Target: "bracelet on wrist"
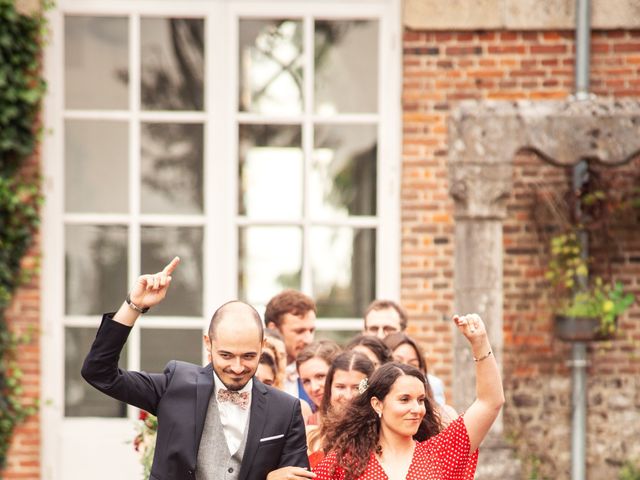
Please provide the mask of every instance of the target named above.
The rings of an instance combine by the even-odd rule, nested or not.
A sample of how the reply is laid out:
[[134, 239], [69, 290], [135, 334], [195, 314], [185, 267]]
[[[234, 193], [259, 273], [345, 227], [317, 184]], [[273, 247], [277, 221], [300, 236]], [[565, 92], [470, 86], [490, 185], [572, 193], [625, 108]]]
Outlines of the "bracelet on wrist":
[[478, 358], [474, 357], [473, 358], [474, 362], [480, 362], [486, 359], [492, 355], [492, 351], [490, 349], [486, 354]]
[[141, 307], [135, 304], [131, 301], [130, 294], [128, 293], [126, 298], [126, 302], [130, 308], [137, 312], [141, 314], [145, 314], [149, 311], [149, 307]]

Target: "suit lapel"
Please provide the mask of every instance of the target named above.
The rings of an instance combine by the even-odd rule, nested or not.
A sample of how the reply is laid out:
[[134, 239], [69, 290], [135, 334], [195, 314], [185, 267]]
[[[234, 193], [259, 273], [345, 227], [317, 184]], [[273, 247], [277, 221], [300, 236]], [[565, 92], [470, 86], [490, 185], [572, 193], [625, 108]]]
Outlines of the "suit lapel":
[[198, 449], [203, 431], [210, 398], [214, 387], [213, 372], [212, 364], [208, 364], [208, 365], [200, 369], [199, 373], [196, 379], [196, 397], [195, 420], [195, 440], [196, 452]]
[[263, 432], [266, 420], [267, 390], [265, 386], [254, 377], [253, 382], [251, 405], [250, 409], [249, 428], [247, 435], [246, 445], [243, 457], [239, 480], [246, 480], [259, 446], [259, 442]]

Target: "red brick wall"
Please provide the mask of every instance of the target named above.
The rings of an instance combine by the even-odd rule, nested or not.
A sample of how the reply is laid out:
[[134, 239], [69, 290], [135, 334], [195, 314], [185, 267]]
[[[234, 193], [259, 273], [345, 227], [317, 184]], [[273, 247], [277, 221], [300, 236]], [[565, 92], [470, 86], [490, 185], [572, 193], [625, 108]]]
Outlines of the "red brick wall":
[[[39, 242], [39, 238], [35, 238], [33, 246], [22, 261], [23, 268], [34, 273], [27, 284], [23, 285], [15, 294], [12, 302], [5, 315], [10, 328], [17, 333], [29, 333], [31, 337], [29, 343], [20, 345], [17, 352], [17, 362], [23, 374], [22, 380], [23, 392], [22, 398], [25, 405], [34, 405], [39, 402], [40, 394], [40, 356], [39, 339], [40, 317], [40, 292], [39, 259], [41, 255]], [[39, 415], [36, 413], [14, 431], [12, 444], [8, 453], [8, 463], [4, 471], [0, 473], [0, 478], [5, 480], [20, 479], [40, 479], [40, 437], [41, 431]], [[37, 167], [37, 157], [34, 157], [24, 171], [24, 175], [31, 175]]]
[[[423, 342], [431, 370], [451, 385], [452, 343], [449, 326], [442, 319], [453, 312], [453, 226], [453, 204], [448, 193], [447, 123], [449, 114], [460, 100], [565, 99], [573, 90], [574, 32], [430, 32], [404, 31], [403, 100], [402, 257], [402, 301], [412, 317], [411, 329]], [[504, 326], [505, 344], [503, 364], [509, 403], [505, 410], [506, 429], [520, 448], [525, 465], [532, 459], [555, 455], [546, 474], [554, 478], [563, 477], [568, 467], [568, 457], [549, 447], [549, 439], [556, 433], [555, 444], [567, 452], [570, 437], [568, 369], [565, 364], [569, 347], [553, 339], [543, 274], [544, 250], [529, 220], [531, 183], [542, 180], [564, 182], [563, 172], [530, 155], [522, 155], [515, 159], [514, 187], [508, 206], [509, 213], [504, 225]], [[592, 34], [591, 90], [600, 96], [640, 97], [640, 31], [597, 31]], [[631, 410], [607, 404], [607, 397], [620, 393], [624, 405], [640, 370], [638, 359], [628, 352], [634, 347], [627, 339], [614, 342], [605, 352], [594, 346], [590, 351], [590, 423], [594, 414]], [[627, 231], [619, 233], [619, 255], [613, 265], [614, 273], [640, 298], [638, 238]], [[622, 320], [623, 331], [638, 341], [640, 337], [640, 309], [637, 305]], [[560, 389], [542, 398], [531, 395], [531, 378], [548, 379], [547, 384]], [[606, 452], [591, 458], [613, 463], [609, 468], [616, 468], [622, 454], [610, 459]], [[632, 454], [634, 442], [625, 439], [624, 454]], [[589, 430], [590, 449], [596, 448], [597, 434]], [[612, 385], [628, 388], [622, 393], [609, 391]], [[611, 477], [613, 470], [598, 472]], [[610, 428], [602, 427], [611, 436]], [[637, 163], [627, 169], [639, 168]]]

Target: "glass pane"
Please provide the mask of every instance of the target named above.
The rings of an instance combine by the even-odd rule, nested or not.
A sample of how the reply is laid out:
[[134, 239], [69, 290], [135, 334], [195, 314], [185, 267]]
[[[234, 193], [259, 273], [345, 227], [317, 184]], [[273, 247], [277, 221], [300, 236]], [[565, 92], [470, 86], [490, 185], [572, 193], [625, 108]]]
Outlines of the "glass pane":
[[199, 227], [142, 227], [141, 232], [141, 258], [142, 262], [141, 269], [142, 274], [155, 273], [163, 269], [170, 260], [176, 255], [181, 258], [181, 263], [172, 275], [172, 282], [166, 298], [161, 304], [153, 309], [149, 314], [163, 316], [201, 316], [203, 308], [203, 294], [202, 290], [203, 278], [202, 272], [203, 258], [203, 229]]
[[266, 305], [269, 299], [283, 289], [288, 288], [300, 289], [301, 285], [302, 245], [302, 231], [296, 227], [246, 227], [239, 230], [239, 278], [238, 283], [239, 297], [253, 305]]
[[204, 21], [200, 19], [166, 18], [142, 18], [140, 27], [141, 43], [141, 101], [143, 109], [156, 110], [203, 110], [204, 84]]
[[349, 20], [351, 21], [315, 21], [315, 112], [321, 114], [332, 114], [338, 112], [360, 113], [377, 111], [378, 81], [378, 21]]
[[143, 213], [176, 214], [202, 213], [203, 209], [203, 160], [204, 144], [202, 124], [145, 123], [141, 125], [141, 208]]
[[239, 170], [239, 214], [252, 217], [273, 218], [299, 218], [302, 212], [303, 187], [303, 154], [301, 146], [301, 127], [294, 126], [242, 125], [239, 131]]
[[321, 324], [322, 320], [318, 320], [316, 326], [318, 327], [315, 332], [314, 339], [316, 341], [324, 339], [335, 341], [339, 345], [343, 347], [347, 344], [356, 336], [362, 333], [362, 330], [321, 330]]
[[311, 237], [311, 253], [313, 290], [319, 317], [361, 317], [365, 309], [375, 296], [375, 268], [376, 250], [374, 229], [364, 229], [313, 227]]
[[128, 90], [129, 72], [128, 67], [129, 51], [128, 18], [122, 17], [65, 16], [65, 98], [66, 108], [73, 109], [128, 109]]
[[241, 19], [239, 25], [239, 110], [267, 114], [291, 114], [300, 113], [303, 108], [303, 26], [302, 21], [266, 19]]
[[127, 272], [128, 261], [127, 244], [127, 228], [123, 226], [67, 225], [65, 229], [65, 312], [69, 315], [96, 315], [117, 310], [122, 303], [128, 291]]
[[333, 125], [333, 126], [316, 126], [310, 184], [310, 204], [312, 215], [319, 217], [343, 217], [351, 215], [376, 215], [377, 143], [377, 125]]
[[65, 211], [76, 213], [128, 213], [128, 178], [128, 126], [126, 122], [85, 120], [66, 120], [65, 125]]
[[154, 373], [162, 372], [167, 363], [171, 360], [177, 360], [189, 362], [198, 365], [202, 364], [202, 330], [186, 330], [141, 328], [141, 358], [140, 360], [141, 370]]
[[[100, 392], [87, 383], [80, 375], [81, 367], [95, 337], [97, 328], [74, 328], [66, 327], [65, 333], [65, 417], [86, 417], [90, 416], [107, 417], [126, 417], [126, 404], [115, 400]], [[126, 345], [121, 355], [119, 363], [120, 368], [126, 368], [127, 358]]]

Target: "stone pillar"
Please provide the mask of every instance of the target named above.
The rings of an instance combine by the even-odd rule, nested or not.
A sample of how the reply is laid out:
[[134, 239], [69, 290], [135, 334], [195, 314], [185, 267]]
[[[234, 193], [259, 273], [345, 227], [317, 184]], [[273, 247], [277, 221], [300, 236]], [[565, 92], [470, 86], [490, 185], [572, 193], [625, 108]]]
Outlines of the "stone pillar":
[[[503, 326], [502, 221], [506, 214], [504, 204], [511, 188], [511, 165], [502, 163], [476, 164], [472, 163], [454, 164], [452, 166], [452, 194], [456, 202], [454, 287], [455, 291], [455, 311], [461, 313], [478, 313], [483, 319], [487, 327], [493, 352], [499, 365], [502, 365], [503, 337]], [[482, 445], [482, 459], [479, 463], [477, 478], [482, 480], [519, 478], [519, 461], [514, 458], [512, 449], [504, 441], [503, 417], [501, 413]], [[454, 343], [454, 380], [453, 385], [455, 406], [458, 411], [464, 411], [475, 399], [475, 368], [468, 342], [462, 335], [456, 333]]]

